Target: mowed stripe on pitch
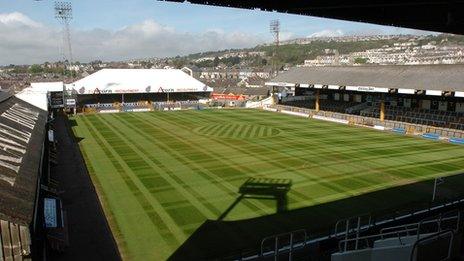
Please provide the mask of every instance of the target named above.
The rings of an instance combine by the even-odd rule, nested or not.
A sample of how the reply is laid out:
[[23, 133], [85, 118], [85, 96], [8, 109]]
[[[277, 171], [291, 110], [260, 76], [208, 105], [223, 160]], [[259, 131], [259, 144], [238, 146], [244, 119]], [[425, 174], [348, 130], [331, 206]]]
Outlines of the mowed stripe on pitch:
[[[159, 121], [151, 121], [144, 119], [142, 114], [135, 114], [131, 116], [135, 119], [143, 118], [139, 120], [139, 123], [149, 125], [157, 131], [157, 136], [160, 137], [160, 141], [177, 140], [178, 142], [176, 147], [179, 152], [178, 153], [181, 157], [182, 165], [189, 166], [189, 168], [193, 168], [193, 172], [204, 176], [206, 175], [208, 180], [206, 184], [211, 184], [211, 179], [220, 179], [218, 185], [227, 186], [227, 190], [231, 192], [229, 195], [238, 196], [236, 186], [226, 185], [229, 183], [222, 177], [226, 177], [229, 171], [233, 171], [232, 175], [239, 175], [246, 179], [248, 169], [244, 170], [242, 169], [238, 169], [238, 164], [230, 164], [224, 161], [224, 159], [219, 156], [214, 154], [214, 152], [202, 149], [198, 144], [192, 144], [193, 141], [187, 142], [168, 131], [173, 126], [164, 126], [168, 130], [163, 130], [160, 126], [160, 124], [154, 123]], [[206, 164], [203, 168], [192, 157], [192, 155], [201, 155], [202, 162]], [[249, 207], [259, 212], [264, 210], [266, 206], [260, 205], [258, 209], [254, 205], [246, 204]], [[218, 169], [212, 171], [211, 164], [215, 164], [221, 167], [220, 170], [228, 170], [227, 172], [223, 171], [217, 171]], [[168, 146], [164, 146], [165, 150], [169, 150], [172, 155], [175, 151]], [[220, 194], [214, 194], [215, 198], [220, 197]], [[223, 206], [223, 210], [225, 210], [227, 206]], [[198, 183], [204, 184], [204, 182], [200, 181]]]
[[[174, 242], [164, 243], [168, 237], [164, 238], [161, 234], [160, 223], [156, 220], [155, 222], [148, 217], [146, 206], [147, 200], [141, 195], [139, 190], [125, 173], [118, 170], [120, 169], [118, 161], [111, 156], [109, 151], [105, 151], [105, 146], [100, 140], [99, 135], [92, 130], [92, 125], [87, 122], [83, 116], [78, 118], [79, 133], [84, 135], [85, 139], [81, 141], [81, 148], [84, 148], [88, 157], [86, 160], [94, 161], [91, 168], [96, 172], [91, 174], [97, 178], [102, 187], [104, 193], [105, 205], [110, 207], [114, 217], [109, 217], [110, 220], [114, 219], [122, 238], [119, 238], [118, 245], [127, 245], [127, 249], [121, 249], [123, 255], [128, 258], [133, 259], [141, 259], [149, 257], [158, 257], [163, 258], [171, 252]], [[147, 233], [151, 235], [149, 241], [144, 237]], [[154, 251], [153, 247], [160, 247], [158, 252]], [[91, 142], [99, 146], [92, 146]], [[114, 236], [118, 239], [117, 235]]]
[[[364, 192], [369, 191], [369, 187], [362, 186], [366, 183], [362, 181], [355, 182], [356, 176], [354, 176], [352, 180], [348, 174], [346, 177], [340, 180], [334, 182], [326, 183], [328, 182], [321, 183], [321, 185], [325, 184], [333, 189], [335, 188], [338, 192], [333, 198], [340, 198], [340, 196], [346, 195], [349, 190], [349, 194], [359, 194], [360, 192]], [[377, 179], [375, 182], [367, 182], [371, 185], [371, 189], [376, 189], [389, 186], [397, 183], [398, 182], [383, 183], [382, 182], [380, 186]], [[376, 173], [380, 171], [374, 171], [374, 173], [368, 173], [362, 176], [372, 175], [376, 175]], [[407, 180], [403, 178], [402, 182], [406, 182]], [[337, 184], [341, 189], [336, 189], [336, 188]], [[336, 171], [340, 172], [340, 169], [336, 169]], [[346, 184], [350, 185], [347, 188]], [[357, 166], [360, 173], [359, 166]], [[242, 117], [242, 119], [246, 117]], [[183, 116], [178, 116], [181, 117]], [[374, 133], [377, 134], [379, 133]], [[424, 142], [426, 141], [421, 141]]]
[[[207, 218], [215, 218], [235, 200], [238, 188], [249, 176], [262, 176], [276, 178], [293, 178], [294, 185], [290, 193], [290, 209], [299, 208], [440, 175], [448, 175], [464, 169], [464, 151], [462, 147], [408, 137], [402, 137], [376, 131], [267, 112], [251, 110], [199, 111], [132, 113], [77, 117], [76, 133], [85, 139], [80, 143], [90, 170], [101, 185], [103, 199], [108, 207], [118, 229], [114, 229], [131, 259], [143, 260], [157, 252], [157, 256], [164, 259]], [[273, 203], [254, 200], [245, 200], [234, 209], [227, 218], [232, 219], [263, 215], [275, 211]], [[131, 231], [134, 222], [146, 228]], [[399, 194], [398, 201], [410, 200]]]

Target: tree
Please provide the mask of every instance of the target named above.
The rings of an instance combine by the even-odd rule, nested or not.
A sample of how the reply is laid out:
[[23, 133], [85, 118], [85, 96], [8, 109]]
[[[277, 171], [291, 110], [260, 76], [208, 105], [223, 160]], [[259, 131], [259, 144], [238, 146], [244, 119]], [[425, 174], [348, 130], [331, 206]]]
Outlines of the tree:
[[219, 65], [220, 61], [218, 57], [216, 56], [213, 61], [213, 66], [216, 67]]
[[43, 68], [39, 65], [35, 64], [31, 66], [30, 67], [28, 71], [33, 74], [41, 73], [43, 72]]
[[354, 63], [359, 64], [363, 64], [367, 63], [368, 59], [368, 58], [357, 57], [354, 59]]

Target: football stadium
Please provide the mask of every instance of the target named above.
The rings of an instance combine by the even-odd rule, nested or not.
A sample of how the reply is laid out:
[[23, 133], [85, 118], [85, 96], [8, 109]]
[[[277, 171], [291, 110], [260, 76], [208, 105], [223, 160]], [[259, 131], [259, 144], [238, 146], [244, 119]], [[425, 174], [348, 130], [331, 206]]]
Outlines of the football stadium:
[[[373, 67], [344, 68], [297, 68], [281, 75], [266, 84], [281, 91], [279, 104], [264, 105], [261, 109], [203, 109], [130, 113], [116, 113], [123, 100], [115, 100], [110, 104], [88, 104], [86, 99], [78, 98], [82, 107], [103, 107], [112, 114], [84, 113], [71, 118], [72, 131], [77, 139], [90, 175], [104, 201], [105, 211], [123, 256], [138, 260], [155, 259], [213, 258], [238, 254], [227, 249], [233, 246], [242, 251], [247, 251], [267, 236], [304, 229], [308, 238], [315, 239], [331, 234], [336, 221], [353, 216], [368, 215], [379, 220], [395, 213], [412, 213], [430, 207], [435, 178], [446, 178], [434, 203], [459, 198], [464, 180], [460, 175], [464, 169], [464, 151], [462, 145], [461, 88], [464, 84], [457, 76], [464, 71], [462, 66], [396, 66], [383, 68], [385, 79], [370, 77]], [[157, 93], [152, 100], [136, 104], [157, 104], [162, 93]], [[103, 78], [93, 86], [108, 86]], [[94, 100], [107, 99], [102, 91]], [[200, 238], [191, 247], [191, 237]], [[441, 75], [439, 82], [433, 82], [437, 73]], [[111, 93], [123, 93], [114, 88]]]
[[[464, 150], [461, 145], [455, 145], [351, 126], [342, 126], [338, 124], [263, 111], [247, 110], [236, 110], [132, 113], [76, 116], [74, 130], [90, 173], [103, 194], [118, 228], [120, 240], [124, 240], [127, 252], [122, 254], [141, 260], [154, 256], [164, 260], [207, 220], [237, 221], [276, 213], [277, 199], [254, 197], [241, 197], [239, 189], [249, 178], [261, 179], [265, 182], [291, 182], [284, 209], [290, 211], [350, 198], [354, 196], [445, 176], [457, 175], [464, 170]], [[381, 213], [389, 208], [397, 208], [429, 201], [433, 184], [405, 195], [400, 193], [391, 195], [379, 204], [375, 201], [359, 202], [336, 211], [318, 210], [320, 218], [335, 221], [332, 215], [340, 216], [366, 212]], [[462, 178], [448, 185], [457, 188], [464, 185]]]
[[[377, 65], [293, 67], [278, 72], [265, 83], [267, 89], [246, 93], [226, 93], [227, 88], [212, 88], [180, 69], [102, 69], [72, 82], [37, 82], [18, 92], [0, 91], [0, 261], [33, 260], [285, 260], [378, 261], [461, 260], [464, 255], [464, 76], [464, 64], [441, 64], [437, 65]], [[411, 7], [424, 11], [423, 6], [403, 2], [348, 6], [337, 1], [333, 7], [321, 3], [278, 3], [271, 1], [212, 1], [192, 0], [197, 3], [267, 10], [357, 20], [364, 13], [363, 21], [410, 26], [420, 29], [463, 33], [462, 20], [455, 18], [455, 13], [436, 7], [435, 11], [442, 19], [435, 23], [425, 23], [431, 12], [423, 12], [422, 21], [411, 15]]]
[[[244, 108], [210, 107], [204, 101], [215, 91], [179, 70], [133, 70], [105, 69], [73, 83], [37, 83], [15, 96], [5, 95], [5, 105], [17, 101], [4, 117], [35, 130], [32, 122], [37, 118], [46, 125], [35, 132], [49, 132], [43, 147], [45, 160], [40, 193], [44, 201], [31, 205], [44, 208], [46, 246], [57, 252], [69, 247], [69, 224], [82, 222], [79, 212], [69, 206], [59, 184], [90, 176], [88, 186], [95, 192], [102, 207], [95, 205], [96, 219], [84, 222], [101, 222], [101, 236], [106, 235], [116, 243], [120, 257], [131, 260], [254, 259], [282, 257], [345, 260], [363, 255], [385, 255], [385, 251], [421, 254], [437, 241], [441, 244], [457, 232], [463, 200], [464, 168], [464, 88], [464, 65], [421, 66], [306, 67], [290, 69], [267, 82], [271, 96], [258, 102], [250, 101]], [[27, 226], [41, 220], [4, 218], [16, 226]], [[4, 158], [1, 165], [14, 170], [11, 158]], [[8, 175], [3, 179], [9, 187], [16, 182]], [[396, 245], [392, 240], [412, 240], [413, 243]], [[418, 245], [416, 237], [429, 239]], [[372, 245], [393, 244], [386, 249]], [[48, 121], [39, 117], [48, 111]], [[29, 105], [41, 112], [26, 110]], [[10, 135], [10, 127], [5, 126], [5, 134]], [[84, 192], [79, 188], [75, 193], [82, 196]], [[381, 69], [382, 75], [371, 76]]]

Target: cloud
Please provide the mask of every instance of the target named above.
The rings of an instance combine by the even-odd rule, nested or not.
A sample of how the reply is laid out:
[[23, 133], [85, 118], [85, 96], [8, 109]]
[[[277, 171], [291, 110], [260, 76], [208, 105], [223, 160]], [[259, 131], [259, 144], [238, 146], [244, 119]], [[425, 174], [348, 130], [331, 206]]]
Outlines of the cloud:
[[[188, 54], [196, 52], [235, 48], [251, 47], [264, 42], [266, 40], [254, 35], [236, 31], [226, 32], [219, 30], [213, 30], [197, 33], [180, 32], [174, 28], [160, 24], [150, 19], [137, 24], [129, 25], [116, 30], [95, 29], [89, 30], [72, 30], [71, 35], [74, 60], [85, 62], [93, 60], [116, 61], [136, 58], [165, 57]], [[60, 29], [43, 25], [20, 13], [14, 13], [0, 14], [0, 60], [0, 64], [24, 64], [41, 63], [47, 61], [55, 61], [60, 59], [60, 48], [62, 44], [62, 34]]]
[[34, 21], [21, 13], [17, 12], [13, 12], [13, 13], [0, 14], [0, 23], [4, 26], [19, 26], [38, 27], [43, 26], [39, 23]]
[[280, 40], [284, 41], [286, 40], [290, 40], [296, 38], [296, 36], [293, 32], [283, 31], [281, 32], [280, 33]]
[[361, 36], [374, 35], [381, 35], [402, 34], [419, 35], [438, 34], [430, 31], [426, 31], [406, 28], [396, 27], [378, 26], [376, 27], [366, 28], [355, 30], [351, 30], [346, 32], [345, 35], [357, 35]]
[[334, 30], [326, 29], [321, 31], [313, 33], [307, 37], [332, 37], [343, 36], [344, 34], [342, 30], [338, 29]]

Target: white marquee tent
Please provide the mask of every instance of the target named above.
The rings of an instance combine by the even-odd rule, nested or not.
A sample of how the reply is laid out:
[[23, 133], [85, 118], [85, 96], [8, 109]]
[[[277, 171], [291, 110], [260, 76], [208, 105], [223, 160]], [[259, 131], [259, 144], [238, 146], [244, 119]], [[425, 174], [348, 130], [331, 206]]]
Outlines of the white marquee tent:
[[86, 94], [105, 93], [109, 94], [114, 93], [148, 93], [179, 92], [212, 92], [213, 89], [180, 70], [174, 69], [103, 69], [75, 82], [67, 85], [67, 90], [72, 89], [76, 90], [78, 94]]

